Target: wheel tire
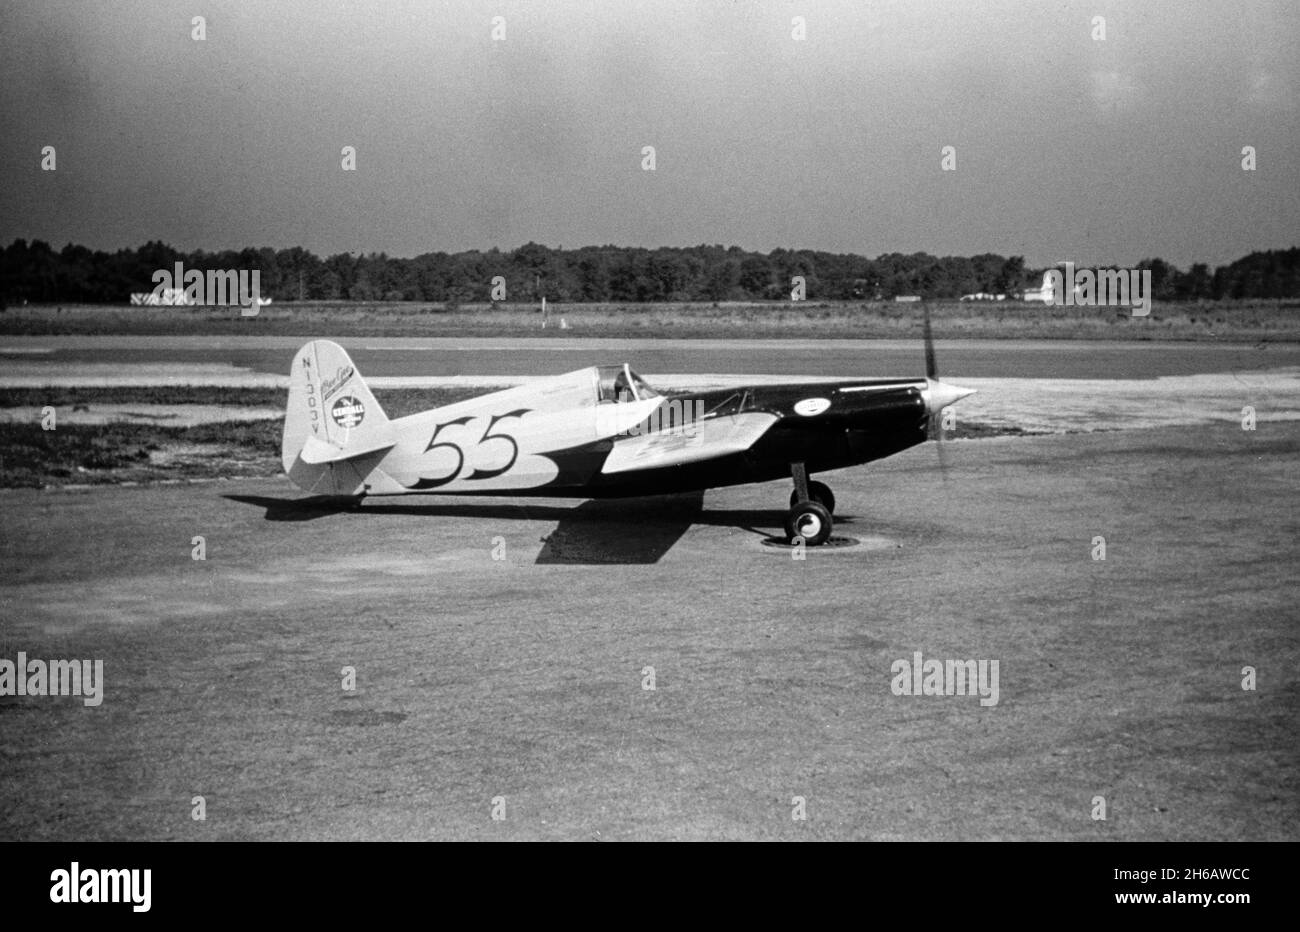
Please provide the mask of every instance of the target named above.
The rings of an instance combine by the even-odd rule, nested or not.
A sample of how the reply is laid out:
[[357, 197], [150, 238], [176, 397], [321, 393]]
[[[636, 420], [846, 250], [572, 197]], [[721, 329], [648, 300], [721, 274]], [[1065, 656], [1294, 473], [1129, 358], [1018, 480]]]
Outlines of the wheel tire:
[[[816, 481], [809, 481], [808, 486], [809, 499], [820, 504], [833, 515], [835, 511], [835, 497], [831, 490], [826, 484]], [[799, 504], [797, 490], [791, 492], [790, 503], [791, 508]]]
[[830, 512], [822, 505], [814, 501], [795, 505], [787, 514], [785, 520], [785, 529], [789, 540], [793, 542], [796, 537], [801, 537], [807, 546], [817, 546], [823, 544], [830, 538], [833, 526], [833, 522]]

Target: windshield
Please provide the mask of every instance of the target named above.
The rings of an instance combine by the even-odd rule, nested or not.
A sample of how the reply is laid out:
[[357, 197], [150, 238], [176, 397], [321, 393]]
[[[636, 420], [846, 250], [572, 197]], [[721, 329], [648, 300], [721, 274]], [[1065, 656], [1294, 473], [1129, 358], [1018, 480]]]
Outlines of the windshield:
[[602, 366], [597, 368], [598, 378], [598, 403], [623, 403], [660, 397], [660, 393], [652, 388], [626, 365], [620, 366]]
[[652, 388], [642, 377], [628, 369], [632, 381], [640, 400], [644, 400], [652, 398], [660, 397], [661, 393]]

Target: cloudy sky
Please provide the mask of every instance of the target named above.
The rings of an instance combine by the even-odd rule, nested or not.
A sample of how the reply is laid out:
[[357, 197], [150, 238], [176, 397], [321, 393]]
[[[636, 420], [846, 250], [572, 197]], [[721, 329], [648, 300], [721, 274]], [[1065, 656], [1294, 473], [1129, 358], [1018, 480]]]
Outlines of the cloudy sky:
[[[385, 251], [394, 256], [539, 242], [552, 246], [733, 244], [752, 249], [807, 248], [864, 253], [1023, 254], [1033, 266], [1063, 260], [1127, 264], [1155, 254], [1178, 264], [1225, 262], [1252, 250], [1300, 245], [1300, 5], [1292, 0], [645, 0], [265, 0], [2, 0], [0, 18], [0, 243], [19, 237], [113, 249], [159, 238], [181, 249], [303, 245], [319, 253]], [[40, 171], [43, 146], [55, 146], [57, 171]], [[356, 146], [356, 172], [341, 170], [341, 149]], [[942, 148], [955, 146], [957, 171], [941, 171]], [[1258, 171], [1243, 172], [1241, 149], [1257, 150]], [[642, 147], [656, 147], [656, 171], [642, 171]], [[206, 41], [191, 39], [193, 16], [206, 19]], [[505, 41], [492, 41], [493, 16], [505, 17]], [[1093, 40], [1093, 16], [1105, 16], [1106, 41]], [[794, 16], [806, 19], [806, 40], [791, 38]]]

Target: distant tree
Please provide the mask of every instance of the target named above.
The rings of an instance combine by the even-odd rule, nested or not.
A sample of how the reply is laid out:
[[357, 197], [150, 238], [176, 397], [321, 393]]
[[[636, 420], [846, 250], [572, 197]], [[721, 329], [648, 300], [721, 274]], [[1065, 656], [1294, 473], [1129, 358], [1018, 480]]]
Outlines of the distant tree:
[[353, 257], [348, 253], [340, 253], [329, 257], [325, 261], [325, 270], [332, 275], [335, 292], [338, 298], [350, 297], [351, 290], [356, 277], [356, 264]]
[[994, 282], [994, 292], [1009, 294], [1023, 289], [1026, 276], [1025, 264], [1023, 256], [1014, 256], [1005, 260]]
[[[260, 269], [263, 295], [281, 300], [363, 300], [486, 301], [495, 275], [506, 278], [509, 301], [534, 300], [543, 294], [553, 300], [646, 302], [668, 300], [785, 299], [795, 275], [805, 278], [808, 298], [858, 299], [916, 293], [943, 299], [977, 291], [1013, 293], [1041, 281], [1041, 273], [1025, 269], [1023, 258], [984, 254], [968, 257], [889, 253], [872, 260], [860, 255], [781, 249], [764, 254], [716, 244], [654, 249], [595, 246], [565, 251], [530, 242], [508, 253], [497, 250], [422, 254], [410, 260], [373, 252], [359, 257], [343, 252], [323, 259], [300, 247], [276, 250], [266, 248], [183, 253], [157, 240], [135, 248], [104, 252], [69, 243], [56, 253], [46, 242], [17, 239], [0, 251], [0, 297], [5, 300], [123, 302], [129, 292], [151, 290], [154, 271], [172, 268], [177, 260], [194, 269]], [[1160, 258], [1143, 259], [1136, 267], [1150, 269], [1155, 296], [1160, 299], [1300, 297], [1300, 248], [1256, 252], [1214, 269], [1199, 263], [1185, 273]]]
[[1203, 263], [1197, 263], [1192, 265], [1188, 272], [1177, 277], [1176, 296], [1181, 300], [1197, 300], [1210, 297], [1212, 292], [1212, 279], [1207, 265]]
[[1178, 269], [1162, 259], [1156, 258], [1141, 259], [1134, 268], [1141, 270], [1149, 270], [1151, 274], [1151, 296], [1156, 299], [1164, 301], [1173, 299], [1176, 295], [1176, 282], [1181, 273]]
[[711, 301], [721, 301], [729, 298], [733, 288], [737, 287], [740, 277], [740, 263], [734, 260], [727, 260], [716, 264], [709, 270], [705, 288], [705, 294]]
[[768, 257], [760, 255], [750, 255], [741, 261], [739, 269], [739, 286], [752, 298], [764, 298], [772, 284], [773, 274], [773, 268]]

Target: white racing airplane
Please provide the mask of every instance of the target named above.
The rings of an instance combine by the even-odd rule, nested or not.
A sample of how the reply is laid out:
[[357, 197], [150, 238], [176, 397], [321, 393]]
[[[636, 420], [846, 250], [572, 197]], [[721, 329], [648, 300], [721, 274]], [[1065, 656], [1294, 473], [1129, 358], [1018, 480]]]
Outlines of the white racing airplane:
[[792, 477], [794, 486], [784, 524], [787, 535], [814, 547], [827, 541], [832, 532], [835, 498], [826, 484], [808, 479], [810, 474], [870, 462], [899, 452], [932, 437], [939, 412], [973, 391], [938, 381], [928, 317], [925, 322], [927, 373], [922, 378], [774, 384], [667, 394], [655, 390], [626, 364], [588, 367], [390, 421], [345, 350], [336, 343], [317, 339], [303, 346], [293, 359], [282, 449], [283, 466], [293, 483], [315, 495], [343, 498], [421, 494], [609, 498], [684, 492]]

